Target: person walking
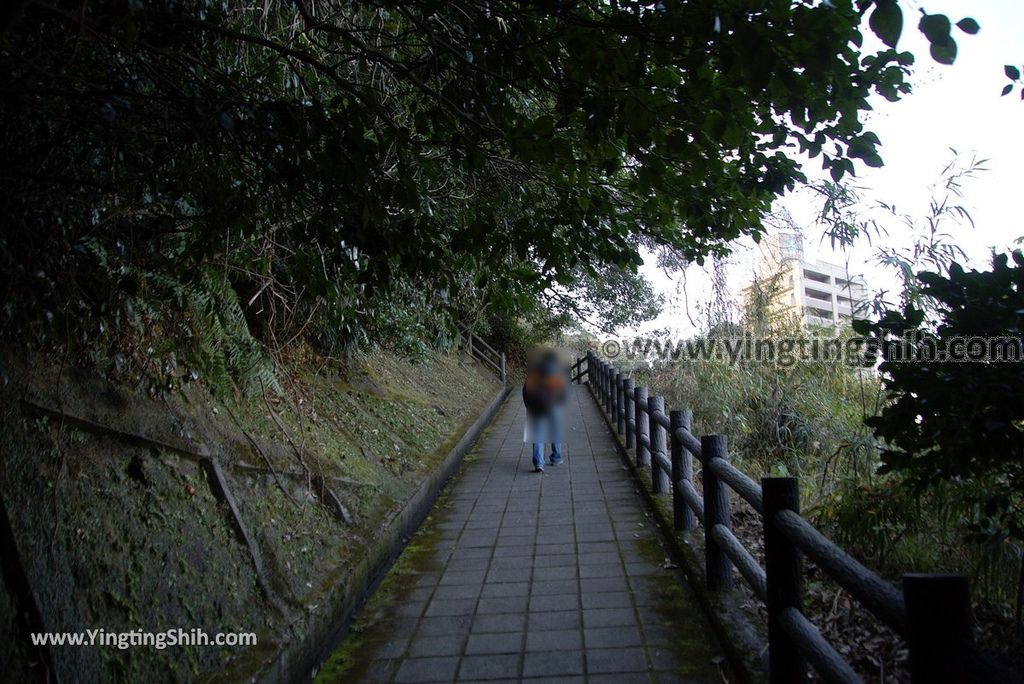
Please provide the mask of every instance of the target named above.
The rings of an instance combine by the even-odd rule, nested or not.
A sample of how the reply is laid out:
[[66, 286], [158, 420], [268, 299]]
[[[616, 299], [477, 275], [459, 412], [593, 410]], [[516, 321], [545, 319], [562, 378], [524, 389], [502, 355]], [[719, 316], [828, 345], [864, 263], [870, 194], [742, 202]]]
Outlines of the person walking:
[[562, 408], [568, 393], [568, 373], [558, 356], [553, 350], [543, 350], [534, 354], [534, 358], [529, 365], [523, 388], [523, 399], [527, 414], [527, 420], [524, 429], [524, 441], [532, 444], [534, 473], [544, 473], [544, 450], [546, 444], [551, 444], [550, 462], [553, 467], [562, 464]]

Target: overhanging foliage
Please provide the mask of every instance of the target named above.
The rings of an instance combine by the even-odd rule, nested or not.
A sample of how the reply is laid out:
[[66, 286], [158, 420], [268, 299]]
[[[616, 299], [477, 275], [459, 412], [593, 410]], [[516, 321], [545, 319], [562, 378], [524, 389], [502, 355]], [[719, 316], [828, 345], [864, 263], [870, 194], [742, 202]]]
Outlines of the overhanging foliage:
[[[894, 100], [910, 90], [905, 79], [914, 55], [894, 49], [899, 36], [892, 0], [613, 3], [528, 3], [492, 1], [215, 3], [203, 1], [23, 2], [5, 9], [0, 40], [3, 191], [0, 206], [8, 223], [0, 248], [5, 327], [13, 334], [41, 333], [58, 318], [75, 330], [99, 328], [97, 321], [138, 320], [137, 298], [166, 299], [165, 281], [197, 287], [206, 266], [220, 267], [238, 293], [253, 332], [285, 339], [310, 329], [328, 341], [351, 341], [371, 326], [381, 298], [414, 289], [417, 309], [443, 310], [464, 299], [496, 301], [508, 311], [523, 310], [553, 286], [572, 289], [607, 267], [635, 270], [641, 246], [661, 246], [698, 261], [743, 234], [759, 234], [761, 216], [774, 198], [803, 179], [796, 160], [802, 151], [819, 158], [837, 179], [854, 169], [854, 160], [879, 165], [878, 140], [860, 121], [872, 92]], [[870, 11], [872, 27], [888, 44], [878, 53], [862, 49], [861, 22]]]

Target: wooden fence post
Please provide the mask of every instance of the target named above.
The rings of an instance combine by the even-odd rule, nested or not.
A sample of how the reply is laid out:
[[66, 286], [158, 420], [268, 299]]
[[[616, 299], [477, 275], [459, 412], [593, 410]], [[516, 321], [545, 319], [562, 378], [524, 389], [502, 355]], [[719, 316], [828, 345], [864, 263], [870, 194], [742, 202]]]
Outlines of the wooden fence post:
[[706, 465], [713, 458], [728, 459], [727, 448], [727, 438], [723, 435], [709, 435], [701, 437], [702, 449], [702, 458], [705, 466], [702, 471], [704, 509], [704, 517], [706, 570], [706, 579], [709, 589], [713, 591], [725, 590], [731, 586], [732, 576], [732, 565], [724, 551], [713, 538], [711, 533], [715, 526], [720, 524], [731, 529], [731, 514], [726, 485]]
[[605, 405], [606, 413], [612, 418], [614, 423], [615, 398], [614, 383], [615, 367], [609, 362], [606, 367], [607, 368], [606, 379], [606, 401]]
[[601, 361], [602, 373], [602, 387], [603, 409], [606, 414], [609, 412], [610, 401], [609, 384], [610, 366], [607, 362]]
[[688, 410], [673, 410], [670, 414], [670, 430], [672, 471], [671, 482], [673, 501], [673, 521], [675, 530], [690, 531], [694, 529], [694, 514], [679, 491], [677, 485], [680, 481], [685, 480], [692, 483], [692, 459], [688, 451], [676, 435], [677, 430], [682, 429], [690, 430], [692, 423], [692, 413]]
[[631, 426], [630, 419], [635, 421], [634, 382], [631, 378], [626, 378], [623, 383], [623, 391], [625, 399], [625, 440], [627, 449], [631, 449], [635, 447], [635, 423]]
[[762, 478], [765, 567], [767, 582], [766, 604], [768, 616], [769, 654], [769, 679], [772, 684], [787, 684], [806, 680], [806, 664], [799, 651], [780, 623], [779, 618], [782, 612], [790, 608], [801, 609], [802, 597], [802, 585], [800, 552], [787, 536], [774, 526], [775, 515], [782, 510], [791, 510], [799, 514], [799, 492], [797, 479], [789, 477]]
[[604, 411], [611, 420], [611, 425], [615, 424], [614, 415], [615, 417], [615, 367], [608, 363], [608, 373], [605, 377], [604, 382], [604, 389], [606, 398], [604, 402]]
[[911, 681], [915, 684], [950, 684], [971, 681], [967, 668], [968, 652], [973, 639], [969, 585], [965, 575], [912, 573], [903, 575], [903, 587], [907, 619], [907, 638], [910, 654]]
[[636, 432], [636, 446], [635, 450], [636, 462], [637, 466], [644, 466], [649, 464], [649, 456], [646, 452], [646, 448], [643, 443], [643, 437], [649, 437], [649, 424], [648, 415], [646, 412], [646, 402], [648, 395], [648, 387], [637, 387], [634, 391]]
[[668, 456], [666, 434], [665, 428], [653, 417], [656, 412], [664, 413], [664, 397], [656, 396], [649, 400], [649, 410], [651, 430], [651, 445], [652, 492], [657, 493], [663, 493], [669, 490], [669, 477], [661, 467], [654, 455], [660, 453], [667, 458]]
[[616, 395], [616, 421], [618, 434], [622, 435], [625, 431], [625, 414], [624, 381], [622, 373], [620, 372], [615, 375]]
[[500, 363], [501, 381], [504, 386], [507, 378], [506, 367], [506, 357], [503, 351], [500, 356]]

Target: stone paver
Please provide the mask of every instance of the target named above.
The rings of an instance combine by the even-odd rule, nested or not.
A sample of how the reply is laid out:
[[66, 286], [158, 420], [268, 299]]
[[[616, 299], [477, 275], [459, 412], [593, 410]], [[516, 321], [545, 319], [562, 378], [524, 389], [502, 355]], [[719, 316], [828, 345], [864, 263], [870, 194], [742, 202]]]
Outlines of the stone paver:
[[[391, 611], [373, 629], [388, 638], [359, 655], [366, 662], [353, 673], [362, 682], [574, 681], [604, 682], [723, 681], [717, 665], [720, 652], [698, 607], [680, 589], [678, 572], [664, 569], [656, 541], [656, 532], [645, 511], [631, 474], [624, 466], [596, 404], [584, 387], [574, 387], [567, 410], [565, 464], [533, 474], [529, 446], [522, 443], [524, 412], [518, 391], [513, 391], [425, 530], [436, 538], [431, 565], [421, 571]], [[662, 600], [662, 587], [672, 603]]]

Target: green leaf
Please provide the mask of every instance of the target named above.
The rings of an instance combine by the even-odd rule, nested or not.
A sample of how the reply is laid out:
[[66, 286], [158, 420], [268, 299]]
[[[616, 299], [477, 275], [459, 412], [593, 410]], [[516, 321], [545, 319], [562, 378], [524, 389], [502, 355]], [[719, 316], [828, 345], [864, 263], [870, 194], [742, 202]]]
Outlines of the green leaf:
[[1020, 79], [1020, 72], [1018, 68], [1013, 65], [1005, 65], [1004, 70], [1007, 77], [1011, 80], [1016, 81]]
[[955, 61], [957, 54], [957, 44], [950, 34], [952, 26], [947, 16], [939, 14], [924, 15], [919, 24], [919, 28], [929, 41], [931, 55], [935, 61], [944, 64], [951, 64]]
[[880, 155], [876, 153], [872, 153], [864, 157], [863, 162], [868, 166], [874, 168], [879, 168], [884, 166], [884, 162]]
[[956, 26], [966, 33], [973, 35], [977, 34], [980, 29], [978, 22], [972, 18], [968, 17], [961, 19]]
[[919, 28], [931, 44], [941, 44], [950, 40], [951, 22], [945, 15], [937, 14], [933, 15], [924, 15], [920, 21]]
[[889, 47], [895, 48], [899, 40], [903, 27], [903, 13], [896, 0], [878, 0], [869, 20], [869, 25], [873, 32]]
[[1013, 89], [1013, 85], [1011, 84], [1007, 84], [1002, 90], [1002, 91], [1001, 95], [1004, 96], [1008, 95], [1012, 90]]
[[656, 86], [666, 88], [676, 87], [680, 81], [680, 75], [677, 69], [666, 67], [662, 67], [653, 71], [652, 75], [652, 79]]
[[930, 49], [930, 53], [934, 60], [942, 64], [950, 65], [954, 63], [957, 55], [957, 45], [951, 37], [946, 43], [932, 43]]

